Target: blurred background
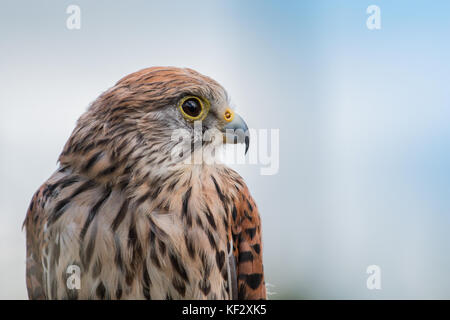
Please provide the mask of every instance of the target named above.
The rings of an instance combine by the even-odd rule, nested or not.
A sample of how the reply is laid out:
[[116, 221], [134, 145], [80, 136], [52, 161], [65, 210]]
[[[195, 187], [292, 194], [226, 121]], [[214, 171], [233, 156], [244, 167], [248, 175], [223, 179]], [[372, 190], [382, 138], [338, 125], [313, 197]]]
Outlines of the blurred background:
[[[266, 282], [270, 283], [271, 299], [345, 299], [450, 298], [450, 65], [450, 1], [316, 1], [58, 1], [0, 1], [0, 299], [25, 299], [25, 238], [21, 226], [32, 194], [57, 168], [56, 161], [78, 118], [94, 99], [124, 75], [149, 66], [170, 65], [192, 68], [217, 80], [228, 90], [239, 112], [253, 129], [280, 129], [280, 169], [276, 175], [262, 176], [258, 165], [234, 166], [244, 177], [257, 203], [262, 217]], [[68, 30], [66, 8], [72, 3], [81, 7], [81, 30]], [[366, 285], [368, 265], [378, 265], [381, 270], [381, 290], [369, 290]], [[369, 30], [366, 25], [368, 6], [374, 4], [381, 8], [381, 30]]]

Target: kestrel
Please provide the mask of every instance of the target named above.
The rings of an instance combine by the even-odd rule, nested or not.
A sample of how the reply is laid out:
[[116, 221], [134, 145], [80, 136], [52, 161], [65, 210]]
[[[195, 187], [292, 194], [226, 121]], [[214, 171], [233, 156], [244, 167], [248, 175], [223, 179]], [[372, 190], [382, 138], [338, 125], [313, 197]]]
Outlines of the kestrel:
[[[123, 78], [96, 99], [78, 121], [59, 158], [59, 168], [34, 194], [25, 219], [27, 256], [26, 265], [26, 281], [29, 299], [266, 299], [262, 258], [261, 225], [257, 207], [243, 179], [234, 171], [223, 164], [186, 161], [186, 156], [193, 156], [199, 150], [213, 145], [214, 138], [196, 144], [195, 123], [201, 122], [203, 132], [211, 128], [226, 132], [220, 142], [241, 142], [226, 129], [249, 131], [243, 119], [231, 109], [226, 91], [216, 81], [193, 70], [170, 67], [152, 67], [133, 73]], [[188, 154], [173, 156], [180, 140], [173, 139], [173, 132], [180, 129], [190, 132], [193, 146]], [[69, 286], [74, 268], [78, 268], [78, 286]], [[249, 139], [247, 134], [244, 141], [248, 148]]]

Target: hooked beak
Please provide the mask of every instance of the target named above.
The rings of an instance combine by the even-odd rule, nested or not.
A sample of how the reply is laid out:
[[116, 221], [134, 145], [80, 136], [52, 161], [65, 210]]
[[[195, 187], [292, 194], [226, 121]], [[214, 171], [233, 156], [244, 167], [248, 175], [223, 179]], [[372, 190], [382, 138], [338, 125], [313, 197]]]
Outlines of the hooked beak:
[[239, 115], [235, 113], [230, 110], [227, 111], [232, 113], [232, 118], [223, 128], [223, 139], [224, 143], [229, 143], [234, 144], [241, 143], [245, 143], [245, 154], [247, 153], [249, 146], [250, 140], [250, 136], [249, 131], [247, 125], [243, 119]]

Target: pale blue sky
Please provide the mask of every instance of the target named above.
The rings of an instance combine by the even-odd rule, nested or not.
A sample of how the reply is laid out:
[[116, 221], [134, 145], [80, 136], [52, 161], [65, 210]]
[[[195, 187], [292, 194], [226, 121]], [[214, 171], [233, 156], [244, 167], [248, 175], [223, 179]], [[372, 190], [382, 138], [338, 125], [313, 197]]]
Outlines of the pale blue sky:
[[[450, 42], [449, 1], [146, 1], [3, 1], [0, 5], [0, 189], [0, 298], [26, 298], [24, 275], [24, 236], [19, 229], [33, 191], [56, 169], [56, 160], [78, 117], [97, 96], [125, 74], [153, 65], [170, 65], [191, 67], [218, 80], [228, 91], [241, 114], [252, 128], [280, 128], [280, 172], [273, 176], [260, 176], [258, 166], [236, 166], [237, 170], [244, 176], [258, 204], [263, 222], [266, 278], [276, 293], [272, 298], [450, 298], [449, 260], [450, 244], [450, 125]], [[366, 266], [378, 264], [382, 271], [382, 291], [369, 291], [366, 287]], [[82, 14], [82, 30], [66, 30], [66, 7], [70, 4], [80, 5]], [[366, 7], [375, 3], [381, 7], [381, 30], [371, 31], [366, 28]]]

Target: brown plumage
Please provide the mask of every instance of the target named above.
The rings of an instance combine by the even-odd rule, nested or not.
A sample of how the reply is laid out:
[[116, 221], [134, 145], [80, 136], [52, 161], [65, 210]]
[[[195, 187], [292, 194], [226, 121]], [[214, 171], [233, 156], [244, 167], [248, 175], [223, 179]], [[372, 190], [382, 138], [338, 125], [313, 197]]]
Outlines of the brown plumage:
[[[80, 118], [59, 159], [60, 167], [39, 189], [33, 197], [25, 221], [27, 248], [27, 286], [29, 299], [266, 299], [262, 260], [261, 226], [257, 208], [242, 178], [234, 171], [221, 164], [197, 163], [182, 161], [199, 150], [194, 142], [198, 140], [190, 114], [202, 113], [201, 121], [203, 130], [210, 129], [247, 128], [241, 118], [227, 119], [231, 111], [226, 92], [217, 82], [190, 69], [162, 67], [145, 69], [127, 76], [100, 96]], [[180, 142], [171, 136], [176, 129], [184, 129], [191, 134], [193, 150], [181, 158], [173, 157], [173, 150], [178, 150]], [[74, 265], [80, 267], [80, 288], [71, 288], [67, 285], [68, 267]], [[199, 145], [205, 149], [212, 148], [214, 143], [206, 141]], [[184, 101], [190, 97], [194, 99], [186, 106]]]

